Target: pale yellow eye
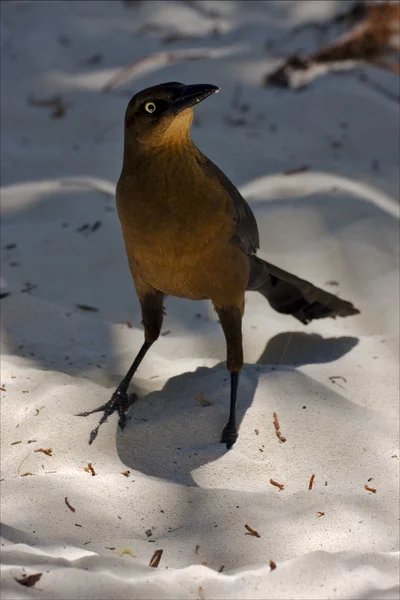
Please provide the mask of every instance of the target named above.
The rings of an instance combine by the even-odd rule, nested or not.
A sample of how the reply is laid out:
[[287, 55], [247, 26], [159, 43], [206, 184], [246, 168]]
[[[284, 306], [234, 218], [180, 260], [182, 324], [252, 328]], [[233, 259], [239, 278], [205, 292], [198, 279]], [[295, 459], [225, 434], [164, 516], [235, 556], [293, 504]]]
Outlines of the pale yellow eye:
[[154, 102], [147, 102], [144, 107], [146, 111], [146, 112], [150, 113], [150, 114], [155, 112], [156, 108], [156, 106]]

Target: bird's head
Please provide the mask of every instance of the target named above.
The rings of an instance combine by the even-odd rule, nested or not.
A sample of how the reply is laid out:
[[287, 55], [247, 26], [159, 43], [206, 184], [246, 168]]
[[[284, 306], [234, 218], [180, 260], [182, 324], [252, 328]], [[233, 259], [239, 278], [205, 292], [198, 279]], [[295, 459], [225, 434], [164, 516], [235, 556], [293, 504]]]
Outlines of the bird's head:
[[176, 141], [183, 140], [189, 138], [193, 115], [193, 109], [200, 102], [209, 96], [219, 91], [219, 87], [208, 84], [199, 84], [187, 85], [177, 82], [169, 82], [145, 89], [133, 96], [128, 105], [125, 116], [125, 139], [129, 141], [129, 145], [154, 147], [158, 147]]

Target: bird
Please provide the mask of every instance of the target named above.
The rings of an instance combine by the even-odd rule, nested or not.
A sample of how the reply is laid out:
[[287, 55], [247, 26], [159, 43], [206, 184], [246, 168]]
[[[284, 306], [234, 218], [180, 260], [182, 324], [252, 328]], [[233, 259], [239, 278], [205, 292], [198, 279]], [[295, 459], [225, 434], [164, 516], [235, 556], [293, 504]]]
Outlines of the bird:
[[230, 450], [238, 438], [236, 411], [240, 375], [243, 365], [242, 326], [246, 291], [260, 292], [277, 312], [292, 316], [305, 325], [315, 319], [356, 315], [360, 312], [350, 303], [260, 258], [257, 254], [260, 244], [256, 219], [249, 205], [226, 175], [196, 147], [191, 137], [194, 108], [201, 102], [219, 91], [220, 87], [209, 84], [185, 84], [178, 82], [167, 82], [144, 89], [133, 96], [127, 106], [124, 122], [124, 146], [122, 168], [116, 189], [116, 201], [129, 267], [141, 307], [144, 341], [131, 366], [108, 402], [95, 409], [78, 414], [85, 417], [96, 412], [104, 412], [99, 423], [90, 433], [89, 444], [93, 443], [100, 427], [115, 411], [119, 415], [118, 425], [123, 429], [134, 395], [128, 396], [128, 388], [135, 373], [147, 352], [160, 335], [164, 313], [164, 300], [169, 296], [195, 300], [210, 299], [218, 316], [226, 341], [226, 365], [230, 375], [230, 401], [229, 416], [220, 440]]

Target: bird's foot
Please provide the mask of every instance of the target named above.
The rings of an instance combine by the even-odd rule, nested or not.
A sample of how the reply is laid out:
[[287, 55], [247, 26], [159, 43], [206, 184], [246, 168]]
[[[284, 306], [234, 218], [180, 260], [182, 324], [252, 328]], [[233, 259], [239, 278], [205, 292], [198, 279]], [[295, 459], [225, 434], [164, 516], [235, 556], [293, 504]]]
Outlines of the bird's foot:
[[90, 411], [79, 413], [76, 416], [86, 417], [93, 413], [105, 411], [97, 426], [91, 432], [89, 440], [89, 445], [91, 445], [97, 436], [99, 428], [107, 419], [110, 415], [111, 416], [116, 410], [119, 416], [118, 424], [121, 429], [123, 429], [126, 423], [126, 413], [137, 398], [136, 394], [129, 395], [124, 391], [116, 390], [113, 394], [111, 398], [108, 402], [97, 408]]
[[235, 424], [233, 423], [229, 423], [228, 421], [228, 423], [223, 430], [221, 438], [221, 443], [226, 443], [226, 446], [228, 450], [232, 448], [232, 447], [235, 443], [238, 437], [238, 432]]

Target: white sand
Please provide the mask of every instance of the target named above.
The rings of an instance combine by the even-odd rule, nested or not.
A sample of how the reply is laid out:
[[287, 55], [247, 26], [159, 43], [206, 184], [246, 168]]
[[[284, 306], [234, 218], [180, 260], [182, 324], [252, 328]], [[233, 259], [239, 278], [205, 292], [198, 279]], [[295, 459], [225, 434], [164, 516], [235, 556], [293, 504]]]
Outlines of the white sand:
[[[395, 599], [399, 594], [398, 543], [398, 201], [399, 191], [398, 106], [351, 74], [321, 78], [303, 93], [259, 88], [260, 78], [298, 45], [309, 51], [319, 42], [314, 29], [279, 44], [280, 38], [293, 26], [311, 19], [326, 20], [344, 5], [337, 2], [143, 2], [129, 8], [120, 2], [2, 2], [2, 246], [18, 245], [2, 252], [1, 291], [11, 295], [1, 300], [3, 333], [1, 382], [2, 418], [2, 597], [7, 598], [164, 598]], [[103, 426], [93, 447], [86, 441], [99, 416], [80, 419], [73, 415], [107, 401], [142, 343], [139, 306], [128, 271], [113, 195], [121, 164], [123, 115], [129, 97], [143, 87], [167, 80], [217, 83], [223, 91], [198, 107], [193, 139], [240, 187], [255, 211], [261, 234], [261, 256], [355, 303], [363, 313], [353, 318], [315, 322], [305, 327], [291, 318], [275, 313], [261, 296], [248, 294], [244, 331], [246, 364], [240, 383], [240, 438], [230, 453], [218, 441], [228, 413], [229, 394], [223, 334], [210, 305], [169, 298], [162, 336], [142, 365], [134, 382], [139, 398], [124, 433], [117, 430], [115, 415]], [[120, 66], [157, 50], [204, 47], [225, 49], [211, 60], [189, 61], [142, 71], [121, 88], [107, 94], [99, 91]], [[28, 105], [29, 95], [41, 99], [60, 94], [68, 107], [64, 117], [53, 121], [50, 108]], [[395, 76], [364, 68], [370, 77], [395, 92], [398, 84]], [[23, 587], [14, 580], [23, 574], [44, 573], [34, 588]], [[242, 84], [241, 102], [251, 106], [244, 114], [234, 107], [235, 84]], [[164, 46], [162, 37], [177, 32], [194, 38]], [[280, 443], [274, 432], [272, 413], [277, 411], [286, 443]], [[165, 550], [158, 569], [147, 567], [155, 549]], [[285, 177], [283, 171], [308, 164], [313, 170]], [[274, 58], [263, 48], [266, 39], [278, 41]], [[77, 231], [84, 224], [102, 223], [95, 232]], [[194, 397], [201, 392], [212, 404], [204, 408]], [[84, 61], [101, 52], [103, 61], [91, 66]], [[76, 304], [95, 305], [99, 312], [82, 312]], [[260, 539], [246, 534], [245, 523], [259, 531]], [[247, 120], [241, 127], [227, 122], [226, 117]], [[282, 492], [268, 482], [272, 478], [286, 486]], [[96, 476], [82, 470], [92, 461]], [[33, 450], [52, 448], [53, 457]], [[312, 491], [307, 488], [312, 472], [316, 475]], [[71, 512], [63, 501], [66, 496], [76, 512]], [[215, 26], [221, 31], [218, 37], [209, 36]], [[343, 141], [341, 148], [330, 148], [333, 141]], [[125, 547], [135, 555], [118, 556]], [[269, 560], [275, 561], [277, 569], [270, 573]], [[28, 282], [38, 287], [22, 293]], [[377, 493], [363, 489], [367, 482]]]

